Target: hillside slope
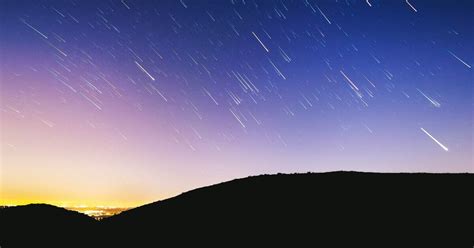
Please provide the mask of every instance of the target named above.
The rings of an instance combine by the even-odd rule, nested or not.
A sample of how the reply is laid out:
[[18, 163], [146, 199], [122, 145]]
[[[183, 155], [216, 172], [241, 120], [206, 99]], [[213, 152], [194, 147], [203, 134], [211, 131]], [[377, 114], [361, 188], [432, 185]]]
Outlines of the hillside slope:
[[178, 247], [189, 245], [201, 247], [238, 245], [243, 246], [294, 246], [300, 244], [325, 244], [351, 246], [397, 244], [403, 247], [417, 245], [454, 247], [458, 244], [470, 247], [474, 239], [472, 190], [474, 174], [390, 174], [342, 172], [283, 175], [264, 175], [239, 179], [193, 190], [174, 197], [129, 210], [115, 216], [99, 221], [79, 213], [47, 205], [30, 205], [0, 209], [0, 247]]
[[29, 205], [5, 208], [0, 210], [0, 247], [65, 247], [86, 245], [91, 243], [90, 241], [98, 238], [97, 234], [99, 223], [89, 216], [80, 213], [49, 205], [43, 204], [31, 204]]
[[472, 197], [473, 175], [463, 174], [387, 174], [343, 172], [284, 175], [268, 175], [245, 178], [219, 184], [190, 191], [173, 198], [157, 202], [124, 212], [107, 220], [103, 223], [120, 238], [114, 240], [123, 244], [129, 241], [146, 243], [155, 242], [174, 245], [191, 241], [195, 244], [210, 244], [225, 245], [231, 243], [247, 244], [253, 242], [269, 245], [277, 245], [283, 242], [314, 242], [329, 241], [350, 244], [357, 240], [371, 241], [376, 238], [391, 242], [418, 241], [423, 244], [432, 243], [438, 244], [443, 243], [451, 245], [453, 242], [472, 241], [473, 233]]

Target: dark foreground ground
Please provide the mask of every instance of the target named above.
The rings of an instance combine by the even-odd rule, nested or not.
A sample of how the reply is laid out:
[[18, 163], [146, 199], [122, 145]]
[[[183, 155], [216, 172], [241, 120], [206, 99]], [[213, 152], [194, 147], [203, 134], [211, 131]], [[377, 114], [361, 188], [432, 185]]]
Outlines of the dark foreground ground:
[[1, 248], [16, 247], [173, 247], [186, 245], [196, 247], [220, 246], [225, 247], [238, 245], [242, 247], [271, 246], [313, 246], [320, 244], [327, 246], [361, 247], [367, 245], [382, 247], [396, 245], [402, 247], [459, 247], [473, 247], [474, 233], [473, 174], [389, 174], [341, 172], [282, 175], [266, 175], [244, 178], [193, 190], [172, 198], [132, 209], [112, 217], [99, 221], [79, 213], [47, 205], [30, 205], [0, 210], [0, 244]]

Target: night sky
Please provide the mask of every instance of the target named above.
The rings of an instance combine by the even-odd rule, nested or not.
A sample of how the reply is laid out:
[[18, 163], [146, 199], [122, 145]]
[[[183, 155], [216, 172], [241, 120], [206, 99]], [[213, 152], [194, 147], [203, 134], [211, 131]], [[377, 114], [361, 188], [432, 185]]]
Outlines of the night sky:
[[82, 1], [0, 0], [1, 136], [1, 204], [40, 202], [68, 205], [95, 205], [134, 206], [175, 195], [186, 190], [235, 178], [264, 173], [348, 170], [386, 172], [474, 172], [473, 151], [473, 130], [474, 1], [395, 0], [391, 1], [316, 1], [224, 0], [138, 1], [134, 0]]

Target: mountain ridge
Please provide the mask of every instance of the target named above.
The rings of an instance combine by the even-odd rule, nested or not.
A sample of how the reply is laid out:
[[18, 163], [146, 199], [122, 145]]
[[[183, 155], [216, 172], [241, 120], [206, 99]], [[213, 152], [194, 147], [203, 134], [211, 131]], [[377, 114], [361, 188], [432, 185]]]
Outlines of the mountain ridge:
[[[154, 243], [172, 246], [184, 245], [191, 240], [197, 245], [222, 245], [230, 241], [236, 244], [244, 245], [252, 240], [253, 244], [277, 245], [284, 241], [297, 242], [318, 242], [329, 238], [334, 242], [362, 239], [368, 242], [367, 234], [395, 242], [399, 240], [416, 240], [424, 244], [451, 244], [455, 242], [472, 242], [472, 228], [467, 228], [473, 220], [470, 209], [474, 209], [469, 197], [474, 175], [466, 173], [446, 174], [418, 173], [394, 173], [328, 172], [326, 173], [307, 173], [249, 176], [191, 190], [170, 198], [150, 203], [121, 213], [100, 221], [93, 221], [80, 227], [65, 226], [71, 231], [81, 233], [80, 238], [72, 236], [71, 240], [78, 240], [76, 244], [125, 247], [130, 246], [147, 246]], [[15, 233], [6, 228], [0, 232], [9, 235], [4, 237], [15, 241]], [[36, 239], [49, 246], [55, 246], [54, 240]], [[4, 210], [0, 210], [0, 219], [3, 227], [5, 214]], [[64, 228], [57, 228], [56, 232], [64, 232]], [[26, 219], [23, 225], [30, 225]]]

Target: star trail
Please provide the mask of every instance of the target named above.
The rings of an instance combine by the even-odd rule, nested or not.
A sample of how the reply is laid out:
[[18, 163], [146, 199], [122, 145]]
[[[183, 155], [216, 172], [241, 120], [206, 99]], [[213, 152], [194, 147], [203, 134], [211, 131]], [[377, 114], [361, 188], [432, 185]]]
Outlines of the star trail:
[[82, 1], [76, 0], [48, 1], [4, 0], [0, 2], [1, 136], [2, 203], [46, 202], [60, 204], [75, 204], [133, 206], [173, 195], [192, 188], [244, 176], [267, 173], [348, 170], [394, 172], [473, 172], [473, 76], [471, 66], [474, 62], [473, 1], [390, 1], [242, 0], [194, 0], [158, 1], [124, 0]]

